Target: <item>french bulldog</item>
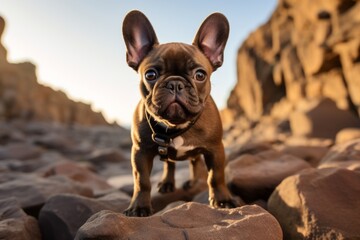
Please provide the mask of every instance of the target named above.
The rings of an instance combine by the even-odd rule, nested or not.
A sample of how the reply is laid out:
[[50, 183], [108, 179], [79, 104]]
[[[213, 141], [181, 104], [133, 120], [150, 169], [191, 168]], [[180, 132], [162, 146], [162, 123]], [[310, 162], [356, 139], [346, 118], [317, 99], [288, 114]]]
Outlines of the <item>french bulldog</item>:
[[204, 158], [208, 172], [209, 202], [212, 207], [229, 208], [236, 207], [236, 203], [232, 198], [230, 193], [225, 184], [224, 171], [225, 160], [224, 147], [222, 143], [222, 125], [218, 110], [210, 94], [211, 85], [210, 80], [211, 74], [222, 65], [225, 45], [229, 34], [229, 24], [225, 16], [219, 13], [212, 13], [201, 25], [191, 45], [183, 43], [175, 43], [159, 44], [156, 34], [150, 22], [144, 14], [136, 10], [128, 13], [123, 22], [123, 37], [127, 48], [126, 58], [128, 65], [139, 73], [141, 79], [140, 84], [141, 99], [135, 111], [131, 130], [132, 144], [131, 161], [133, 170], [134, 184], [134, 191], [130, 206], [123, 212], [128, 216], [148, 216], [152, 214], [151, 199], [150, 193], [151, 189], [150, 176], [154, 159], [158, 154], [164, 162], [164, 171], [162, 180], [159, 187], [159, 192], [169, 192], [174, 190], [174, 181], [175, 161], [190, 159], [190, 167], [193, 172], [188, 186], [195, 182], [198, 174], [197, 168], [199, 159]]

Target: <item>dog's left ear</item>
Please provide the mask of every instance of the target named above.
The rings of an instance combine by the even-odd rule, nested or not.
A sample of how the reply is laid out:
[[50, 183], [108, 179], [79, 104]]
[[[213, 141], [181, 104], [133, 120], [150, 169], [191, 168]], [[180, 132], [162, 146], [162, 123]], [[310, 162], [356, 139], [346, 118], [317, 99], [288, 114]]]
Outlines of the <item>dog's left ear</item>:
[[123, 22], [123, 26], [122, 31], [127, 50], [127, 62], [130, 67], [137, 71], [138, 68], [141, 62], [148, 53], [152, 50], [154, 46], [158, 45], [158, 41], [154, 30], [150, 22], [144, 14], [140, 11], [134, 10], [127, 14]]
[[225, 46], [229, 35], [229, 23], [227, 19], [223, 14], [219, 13], [213, 13], [204, 20], [197, 33], [193, 42], [193, 45], [197, 46], [205, 55], [211, 63], [214, 71], [222, 65]]

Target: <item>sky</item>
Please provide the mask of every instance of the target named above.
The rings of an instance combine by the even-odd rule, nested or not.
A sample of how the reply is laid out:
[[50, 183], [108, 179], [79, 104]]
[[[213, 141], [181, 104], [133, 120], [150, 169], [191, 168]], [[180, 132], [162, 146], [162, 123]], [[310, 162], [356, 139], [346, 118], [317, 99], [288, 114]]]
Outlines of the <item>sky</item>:
[[124, 126], [130, 127], [133, 112], [140, 98], [139, 87], [140, 78], [137, 73], [126, 64], [126, 51], [121, 32], [123, 19], [128, 12], [135, 9], [142, 11], [149, 19], [155, 30], [160, 43], [173, 42], [180, 42], [191, 43], [203, 20], [213, 12], [221, 12], [228, 18], [230, 25], [230, 34], [225, 51], [224, 64], [212, 76], [212, 95], [219, 109], [226, 107], [226, 102], [231, 90], [236, 83], [236, 58], [238, 49], [250, 33], [268, 20], [277, 4], [277, 0], [194, 0], [168, 1], [158, 0], [34, 0], [0, 0], [0, 14], [6, 21], [6, 28], [2, 38], [3, 45], [8, 49], [8, 61], [13, 62], [32, 61], [37, 67], [37, 75], [40, 83], [65, 92], [70, 98], [91, 104], [95, 111], [101, 111], [109, 122], [115, 121]]

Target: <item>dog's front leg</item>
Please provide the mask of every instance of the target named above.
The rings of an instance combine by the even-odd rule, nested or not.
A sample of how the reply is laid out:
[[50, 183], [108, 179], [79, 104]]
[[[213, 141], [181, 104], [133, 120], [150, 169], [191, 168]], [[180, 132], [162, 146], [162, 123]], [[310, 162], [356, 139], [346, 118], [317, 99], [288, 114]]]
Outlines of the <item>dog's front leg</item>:
[[125, 215], [130, 216], [137, 216], [141, 217], [148, 216], [152, 214], [151, 201], [151, 195], [150, 197], [151, 187], [150, 176], [152, 168], [154, 155], [153, 157], [150, 153], [146, 153], [140, 149], [133, 147], [132, 150], [131, 159], [133, 172], [134, 184], [134, 190], [132, 199], [130, 205], [124, 212]]
[[225, 183], [224, 169], [225, 165], [225, 157], [224, 148], [221, 142], [208, 152], [204, 154], [205, 160], [208, 170], [209, 199], [210, 205], [213, 207], [228, 208], [232, 208], [237, 207], [237, 203], [233, 200], [229, 191]]
[[158, 187], [158, 191], [161, 193], [167, 193], [174, 192], [175, 188], [175, 163], [167, 160], [167, 161], [164, 162], [163, 167], [163, 174], [161, 182], [159, 182]]

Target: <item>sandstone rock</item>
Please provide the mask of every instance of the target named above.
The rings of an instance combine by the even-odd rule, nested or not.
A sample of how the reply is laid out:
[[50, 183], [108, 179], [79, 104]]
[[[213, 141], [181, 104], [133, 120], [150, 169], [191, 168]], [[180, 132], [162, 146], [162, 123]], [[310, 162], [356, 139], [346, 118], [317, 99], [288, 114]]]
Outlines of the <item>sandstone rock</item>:
[[[281, 0], [268, 21], [250, 34], [239, 49], [237, 57], [237, 82], [228, 99], [227, 108], [223, 112], [230, 112], [237, 119], [245, 118], [256, 125], [269, 115], [277, 120], [281, 120], [285, 123], [290, 121], [292, 133], [308, 137], [327, 138], [334, 139], [337, 132], [343, 128], [354, 127], [359, 127], [360, 105], [360, 84], [358, 80], [360, 75], [360, 31], [359, 20], [360, 2], [343, 0], [317, 1], [306, 0], [300, 1]], [[253, 135], [253, 125], [238, 132], [237, 123], [226, 124], [230, 132], [226, 136], [233, 136], [225, 141], [227, 145], [240, 139], [242, 143], [260, 140]], [[301, 103], [314, 101], [323, 104], [328, 97], [334, 103], [322, 105], [305, 111], [296, 111]], [[276, 126], [282, 128], [281, 124]]]
[[360, 128], [345, 128], [337, 133], [336, 138], [336, 143], [338, 144], [345, 143], [345, 142], [359, 138], [360, 138]]
[[189, 180], [189, 171], [186, 165], [188, 164], [184, 161], [183, 164], [185, 167], [181, 166], [181, 162], [176, 164], [177, 168], [175, 174], [175, 188], [173, 192], [163, 193], [158, 193], [158, 185], [161, 180], [162, 173], [161, 171], [153, 175], [151, 179], [153, 183], [152, 188], [152, 206], [155, 212], [163, 209], [169, 204], [173, 202], [180, 201], [190, 201], [199, 193], [203, 191], [208, 189], [207, 180], [206, 181], [207, 172], [204, 165], [199, 165], [199, 178], [196, 183], [194, 183], [190, 188], [186, 189], [183, 188], [184, 184]]
[[24, 160], [26, 159], [39, 157], [41, 155], [42, 151], [41, 149], [33, 145], [25, 143], [12, 143], [4, 146], [0, 146], [0, 160], [3, 159], [17, 159]]
[[122, 174], [117, 176], [111, 177], [107, 179], [107, 183], [111, 186], [115, 188], [120, 189], [125, 186], [131, 185], [131, 189], [132, 188], [134, 181], [132, 174], [129, 171], [129, 174]]
[[22, 208], [30, 215], [37, 216], [38, 212], [43, 204], [52, 196], [57, 194], [64, 193], [70, 193], [77, 194], [85, 196], [93, 196], [92, 190], [74, 182], [69, 179], [65, 177], [59, 176], [46, 178], [42, 178], [35, 176], [27, 174], [17, 174], [19, 175], [11, 174], [14, 176], [3, 176], [7, 178], [0, 181], [0, 199], [7, 197], [12, 197], [16, 198]]
[[116, 192], [98, 199], [94, 199], [76, 195], [68, 194], [63, 194], [54, 196], [49, 199], [41, 210], [39, 216], [39, 224], [41, 228], [42, 236], [44, 240], [73, 240], [78, 230], [87, 220], [90, 217], [94, 214], [102, 210], [113, 210], [111, 211], [121, 212], [127, 208], [130, 202], [130, 197], [119, 192]]
[[344, 110], [338, 109], [335, 103], [328, 99], [326, 99], [321, 101], [315, 106], [305, 111], [299, 111], [295, 112], [291, 115], [290, 120], [291, 129], [294, 135], [311, 137], [326, 138], [330, 138], [335, 139], [337, 133], [342, 129], [350, 127], [360, 127], [360, 119], [353, 114], [349, 112]]
[[37, 82], [36, 71], [35, 66], [30, 63], [26, 63], [12, 64], [7, 62], [6, 55], [6, 50], [1, 43], [1, 37], [5, 23], [3, 18], [0, 18], [0, 119], [10, 120], [17, 119], [59, 122], [69, 124], [73, 124], [77, 123], [85, 125], [108, 125], [102, 114], [98, 112], [94, 112], [89, 104], [74, 101], [69, 99], [65, 93], [61, 91], [56, 91], [46, 86], [42, 85]]
[[279, 150], [285, 154], [288, 154], [302, 159], [309, 163], [312, 167], [316, 167], [324, 156], [326, 155], [329, 149], [328, 147], [320, 146], [308, 146], [300, 145], [294, 146], [284, 145], [286, 146], [282, 146]]
[[272, 147], [270, 143], [262, 142], [259, 142], [255, 143], [249, 143], [244, 145], [236, 146], [239, 148], [235, 149], [232, 149], [231, 153], [228, 155], [227, 160], [230, 161], [231, 161], [244, 154], [250, 154], [254, 155], [259, 153], [263, 151], [267, 151], [272, 149]]
[[238, 195], [247, 202], [254, 201], [258, 199], [267, 199], [278, 184], [287, 177], [307, 168], [310, 168], [310, 165], [301, 159], [293, 156], [280, 153], [276, 151], [271, 150], [266, 152], [262, 152], [256, 155], [245, 154], [230, 162], [225, 169], [226, 179], [229, 187], [234, 194]]
[[47, 177], [60, 175], [61, 176], [65, 176], [71, 179], [76, 182], [77, 182], [93, 191], [95, 195], [101, 192], [112, 189], [112, 188], [106, 181], [106, 180], [97, 175], [88, 169], [84, 167], [82, 167], [78, 164], [68, 161], [66, 162], [62, 162], [56, 163], [52, 165], [38, 170], [39, 175], [43, 177]]
[[332, 139], [324, 138], [311, 138], [295, 136], [289, 136], [284, 143], [287, 146], [302, 146], [319, 147], [323, 147], [330, 148], [332, 145], [333, 147], [334, 142]]
[[320, 162], [320, 164], [334, 162], [354, 160], [360, 161], [360, 139], [356, 139], [354, 140], [333, 146]]
[[195, 203], [187, 203], [166, 212], [159, 216], [154, 216], [146, 218], [128, 218], [121, 214], [108, 211], [103, 211], [94, 215], [81, 227], [76, 236], [75, 240], [104, 238], [109, 239], [168, 239], [170, 235], [172, 239], [177, 240], [190, 239], [188, 240], [226, 239], [262, 239], [274, 240], [282, 239], [282, 232], [277, 222], [271, 215], [261, 208], [257, 206], [246, 206], [234, 209], [212, 209], [208, 206]]
[[[268, 203], [268, 209], [277, 219], [280, 223], [284, 232], [284, 239], [289, 239], [293, 240], [300, 239], [358, 239], [360, 236], [360, 231], [359, 227], [360, 221], [359, 217], [360, 213], [359, 201], [360, 197], [360, 173], [343, 169], [328, 168], [329, 169], [312, 169], [287, 178], [279, 185], [271, 196]], [[336, 213], [332, 214], [329, 212], [332, 208]]]
[[130, 161], [120, 149], [115, 149], [110, 148], [106, 149], [98, 149], [93, 152], [88, 156], [86, 160], [94, 164], [101, 165], [101, 164], [110, 163], [119, 163], [125, 161], [129, 162], [130, 164]]
[[5, 64], [7, 64], [7, 52], [3, 45], [2, 46], [1, 40], [3, 32], [5, 27], [5, 23], [4, 19], [0, 16], [0, 67]]
[[71, 139], [65, 136], [55, 132], [50, 132], [50, 133], [37, 137], [33, 139], [34, 144], [35, 144], [44, 148], [49, 149], [57, 150], [57, 151], [65, 153], [72, 150], [72, 149], [76, 143]]
[[344, 168], [350, 170], [356, 171], [360, 171], [360, 161], [358, 160], [349, 160], [351, 161], [339, 162], [333, 162], [325, 163], [321, 164], [318, 168], [322, 169], [323, 168]]
[[42, 240], [40, 230], [37, 223], [36, 219], [32, 217], [27, 215], [21, 208], [19, 204], [15, 198], [2, 198], [0, 201], [0, 239], [7, 240]]
[[235, 114], [234, 111], [233, 111], [229, 109], [224, 109], [220, 111], [221, 121], [224, 128], [225, 129], [229, 128], [232, 124], [233, 123], [235, 118]]

